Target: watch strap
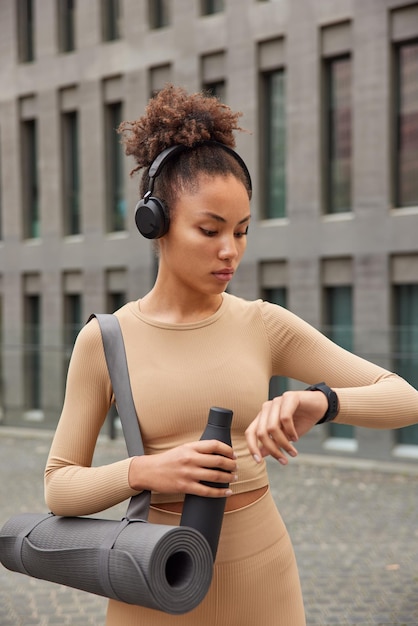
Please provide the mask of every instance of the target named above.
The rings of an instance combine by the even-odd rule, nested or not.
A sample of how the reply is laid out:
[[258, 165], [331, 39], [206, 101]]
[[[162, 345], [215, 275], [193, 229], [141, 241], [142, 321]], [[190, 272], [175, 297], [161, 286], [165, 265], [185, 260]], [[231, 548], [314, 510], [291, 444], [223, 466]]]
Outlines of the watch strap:
[[339, 408], [339, 404], [338, 397], [335, 391], [328, 386], [325, 382], [321, 382], [310, 386], [305, 390], [310, 391], [320, 391], [326, 396], [328, 403], [328, 408], [324, 415], [316, 424], [322, 424], [331, 421], [335, 418], [338, 413]]

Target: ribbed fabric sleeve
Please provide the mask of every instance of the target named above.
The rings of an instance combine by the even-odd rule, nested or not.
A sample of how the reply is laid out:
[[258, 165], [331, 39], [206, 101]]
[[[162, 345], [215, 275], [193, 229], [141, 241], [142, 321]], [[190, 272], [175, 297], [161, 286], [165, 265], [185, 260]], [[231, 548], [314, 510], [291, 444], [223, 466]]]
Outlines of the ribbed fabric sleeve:
[[311, 326], [290, 312], [269, 303], [261, 303], [261, 307], [272, 352], [273, 369], [275, 374], [292, 377], [309, 385], [323, 381], [335, 390], [339, 398], [340, 410], [334, 422], [371, 428], [388, 429], [404, 427], [418, 422], [418, 392], [402, 378], [339, 347]]
[[128, 498], [136, 493], [128, 485], [129, 458], [101, 467], [91, 467], [96, 441], [111, 404], [112, 394], [104, 353], [100, 329], [96, 320], [93, 320], [82, 329], [75, 344], [68, 372], [65, 399], [63, 409], [50, 452], [45, 473], [45, 491], [46, 501], [51, 511], [58, 515], [85, 515], [92, 514], [110, 507]]

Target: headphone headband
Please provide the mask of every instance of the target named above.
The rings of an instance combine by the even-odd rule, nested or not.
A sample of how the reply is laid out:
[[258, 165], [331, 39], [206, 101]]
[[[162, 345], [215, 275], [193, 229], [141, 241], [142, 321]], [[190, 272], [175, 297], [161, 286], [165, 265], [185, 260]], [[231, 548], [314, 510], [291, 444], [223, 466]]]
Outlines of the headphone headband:
[[228, 146], [214, 140], [206, 140], [189, 147], [183, 144], [176, 144], [165, 149], [160, 153], [159, 153], [150, 166], [148, 174], [150, 181], [148, 191], [152, 195], [155, 180], [161, 172], [166, 162], [178, 154], [189, 149], [193, 149], [203, 145], [212, 145], [220, 147], [229, 154], [234, 157], [241, 167], [247, 179], [250, 191], [252, 188], [252, 183], [249, 171], [244, 161], [238, 153]]

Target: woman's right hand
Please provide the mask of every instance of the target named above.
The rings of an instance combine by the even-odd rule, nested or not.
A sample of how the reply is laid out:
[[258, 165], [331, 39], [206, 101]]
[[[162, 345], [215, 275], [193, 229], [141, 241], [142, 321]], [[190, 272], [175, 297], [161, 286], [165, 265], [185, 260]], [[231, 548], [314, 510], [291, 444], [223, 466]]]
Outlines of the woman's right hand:
[[[130, 487], [136, 491], [148, 490], [163, 493], [184, 493], [208, 497], [227, 497], [233, 494], [230, 489], [211, 487], [202, 483], [201, 481], [217, 483], [234, 483], [237, 479], [236, 472], [237, 468], [236, 459], [232, 448], [225, 443], [215, 440], [205, 440], [183, 444], [163, 453], [133, 457], [129, 470], [128, 478]], [[225, 471], [231, 473], [225, 477]]]

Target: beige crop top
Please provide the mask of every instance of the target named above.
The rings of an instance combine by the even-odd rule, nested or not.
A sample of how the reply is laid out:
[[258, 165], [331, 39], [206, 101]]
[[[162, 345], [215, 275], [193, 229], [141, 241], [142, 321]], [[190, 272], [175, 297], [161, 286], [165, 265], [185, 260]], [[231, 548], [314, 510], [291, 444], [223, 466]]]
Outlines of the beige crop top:
[[[232, 438], [234, 450], [238, 457], [238, 482], [232, 486], [235, 493], [256, 489], [267, 484], [268, 478], [264, 463], [255, 463], [247, 448], [244, 433], [247, 426], [256, 416], [268, 395], [269, 380], [273, 374], [298, 379], [307, 385], [322, 381], [336, 389], [341, 407], [336, 422], [375, 428], [398, 428], [418, 421], [418, 392], [401, 378], [338, 347], [309, 325], [284, 308], [262, 301], [249, 302], [225, 293], [222, 305], [215, 314], [202, 321], [186, 324], [167, 324], [156, 322], [141, 313], [138, 302], [130, 302], [116, 312], [123, 332], [132, 388], [146, 453], [157, 454], [185, 442], [199, 439], [205, 426], [210, 406], [220, 406], [233, 410]], [[65, 398], [62, 413], [52, 445], [45, 473], [45, 489], [47, 504], [54, 513], [64, 515], [82, 515], [94, 513], [114, 505], [136, 494], [128, 485], [129, 458], [102, 467], [91, 467], [96, 441], [112, 401], [112, 395], [98, 323], [94, 319], [82, 329], [75, 344], [69, 368]], [[179, 501], [183, 495], [152, 494], [152, 502]]]

